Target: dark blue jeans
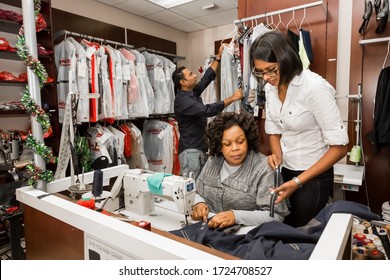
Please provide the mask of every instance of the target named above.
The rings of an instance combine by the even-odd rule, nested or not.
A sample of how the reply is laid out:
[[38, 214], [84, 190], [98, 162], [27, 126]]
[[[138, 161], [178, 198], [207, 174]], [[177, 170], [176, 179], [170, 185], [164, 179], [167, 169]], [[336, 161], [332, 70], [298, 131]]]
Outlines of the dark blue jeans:
[[[326, 171], [306, 183], [289, 197], [290, 204], [291, 206], [289, 215], [285, 218], [284, 223], [296, 227], [304, 226], [322, 210], [326, 205], [333, 190], [334, 172], [332, 167]], [[286, 182], [302, 173], [304, 171], [295, 171], [284, 168], [282, 170], [282, 176], [285, 182]]]

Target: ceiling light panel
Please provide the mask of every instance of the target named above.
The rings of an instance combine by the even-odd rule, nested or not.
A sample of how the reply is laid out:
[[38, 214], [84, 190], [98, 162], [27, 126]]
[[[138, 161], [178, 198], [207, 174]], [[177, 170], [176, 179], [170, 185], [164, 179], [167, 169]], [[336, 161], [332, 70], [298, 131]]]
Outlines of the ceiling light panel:
[[146, 0], [148, 1], [165, 8], [167, 9], [191, 2], [195, 1], [193, 0]]

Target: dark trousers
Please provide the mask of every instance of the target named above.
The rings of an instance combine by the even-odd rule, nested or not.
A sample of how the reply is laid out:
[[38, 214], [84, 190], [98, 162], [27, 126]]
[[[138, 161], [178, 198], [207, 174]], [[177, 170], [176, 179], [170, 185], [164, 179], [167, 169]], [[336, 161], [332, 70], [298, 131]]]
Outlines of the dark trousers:
[[[332, 167], [326, 171], [306, 183], [289, 197], [290, 204], [291, 206], [289, 215], [285, 218], [284, 223], [296, 227], [304, 226], [322, 210], [326, 205], [333, 190], [334, 172]], [[282, 170], [282, 176], [285, 182], [286, 182], [302, 173], [304, 171], [295, 171], [284, 168]]]

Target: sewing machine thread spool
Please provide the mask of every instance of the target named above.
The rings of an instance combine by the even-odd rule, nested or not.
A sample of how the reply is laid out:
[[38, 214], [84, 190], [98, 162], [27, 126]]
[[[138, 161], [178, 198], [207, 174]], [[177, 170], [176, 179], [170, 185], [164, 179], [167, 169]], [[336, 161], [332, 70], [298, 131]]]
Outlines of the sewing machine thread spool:
[[94, 197], [100, 197], [103, 192], [103, 172], [99, 169], [97, 170], [95, 170], [94, 173], [93, 180], [92, 193]]
[[361, 147], [356, 145], [354, 145], [350, 153], [350, 161], [355, 163], [359, 163], [361, 158]]
[[368, 256], [368, 260], [385, 260], [385, 258], [384, 253], [376, 249], [371, 249], [373, 250], [368, 250], [367, 254]]
[[368, 258], [368, 256], [365, 249], [361, 248], [357, 248], [353, 250], [352, 255], [352, 259], [355, 260], [367, 260]]
[[370, 242], [371, 243], [367, 243], [365, 246], [366, 249], [369, 250], [377, 249], [377, 248], [374, 243]]

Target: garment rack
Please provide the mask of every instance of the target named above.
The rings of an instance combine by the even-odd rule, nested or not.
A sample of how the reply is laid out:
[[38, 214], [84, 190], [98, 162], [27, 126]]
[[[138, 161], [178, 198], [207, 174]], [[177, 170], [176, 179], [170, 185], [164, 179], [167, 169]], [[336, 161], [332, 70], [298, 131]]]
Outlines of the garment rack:
[[360, 39], [359, 44], [362, 45], [374, 43], [388, 42], [390, 41], [390, 37], [384, 37], [380, 38], [368, 39], [361, 40]]
[[146, 51], [155, 54], [159, 54], [164, 56], [168, 56], [173, 58], [173, 62], [177, 62], [177, 61], [186, 59], [185, 57], [179, 56], [174, 54], [168, 53], [161, 51], [151, 49], [143, 47], [136, 49], [140, 52]]
[[54, 33], [54, 39], [56, 39], [60, 37], [65, 35], [69, 35], [79, 37], [97, 41], [104, 42], [110, 44], [128, 48], [133, 49], [134, 49], [134, 46], [132, 45], [127, 44], [119, 42], [109, 40], [101, 38], [95, 37], [88, 35], [83, 34], [71, 31], [66, 30], [62, 30]]
[[321, 5], [323, 7], [325, 15], [327, 14], [326, 3], [323, 2], [325, 1], [318, 1], [310, 3], [309, 3], [280, 10], [270, 12], [258, 15], [240, 19], [238, 20], [233, 21], [236, 25], [243, 22], [250, 21], [270, 16], [277, 15], [285, 13], [303, 9], [317, 6]]

